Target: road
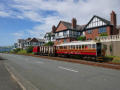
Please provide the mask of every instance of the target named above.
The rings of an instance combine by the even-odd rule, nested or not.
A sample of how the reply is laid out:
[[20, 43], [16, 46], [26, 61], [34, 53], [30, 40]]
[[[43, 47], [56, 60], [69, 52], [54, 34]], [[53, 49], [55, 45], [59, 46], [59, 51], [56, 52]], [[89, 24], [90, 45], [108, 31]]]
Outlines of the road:
[[115, 70], [98, 67], [72, 63], [59, 61], [51, 60], [40, 58], [29, 56], [16, 55], [8, 54], [0, 54], [0, 56], [1, 56], [7, 60], [5, 60], [5, 64], [17, 77], [27, 89], [28, 90], [120, 90], [120, 72], [119, 70]]

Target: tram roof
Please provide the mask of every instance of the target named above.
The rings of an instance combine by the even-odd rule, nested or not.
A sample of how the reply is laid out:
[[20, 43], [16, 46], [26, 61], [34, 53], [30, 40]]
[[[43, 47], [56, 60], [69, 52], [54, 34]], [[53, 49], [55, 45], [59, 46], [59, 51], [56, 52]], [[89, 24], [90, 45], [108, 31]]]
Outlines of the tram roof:
[[72, 41], [74, 42], [65, 43], [57, 45], [58, 46], [64, 46], [77, 45], [83, 45], [92, 44], [96, 44], [98, 42], [92, 41]]

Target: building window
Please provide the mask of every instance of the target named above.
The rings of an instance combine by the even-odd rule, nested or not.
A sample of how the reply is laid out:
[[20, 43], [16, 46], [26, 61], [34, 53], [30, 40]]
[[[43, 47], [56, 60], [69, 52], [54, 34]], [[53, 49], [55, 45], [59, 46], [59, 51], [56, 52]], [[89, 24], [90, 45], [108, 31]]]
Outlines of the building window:
[[88, 38], [87, 40], [92, 40], [92, 38]]
[[57, 36], [59, 36], [59, 33], [57, 33]]
[[99, 33], [106, 33], [107, 32], [106, 27], [103, 27], [99, 28]]
[[60, 40], [57, 40], [58, 43]]
[[67, 42], [66, 38], [65, 40], [64, 38], [64, 43]]
[[63, 34], [63, 36], [66, 36], [67, 35], [67, 31], [64, 31]]
[[87, 33], [90, 34], [92, 33], [92, 30], [88, 30]]

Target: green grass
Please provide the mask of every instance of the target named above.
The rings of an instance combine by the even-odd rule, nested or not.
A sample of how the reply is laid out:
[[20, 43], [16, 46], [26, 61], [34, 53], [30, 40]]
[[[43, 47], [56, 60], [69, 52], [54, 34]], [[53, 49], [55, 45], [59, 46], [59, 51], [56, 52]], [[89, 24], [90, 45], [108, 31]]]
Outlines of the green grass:
[[120, 57], [118, 56], [106, 56], [106, 57], [111, 58], [112, 58], [114, 59], [110, 62], [116, 63], [120, 63]]
[[113, 63], [120, 63], [120, 60], [112, 60]]

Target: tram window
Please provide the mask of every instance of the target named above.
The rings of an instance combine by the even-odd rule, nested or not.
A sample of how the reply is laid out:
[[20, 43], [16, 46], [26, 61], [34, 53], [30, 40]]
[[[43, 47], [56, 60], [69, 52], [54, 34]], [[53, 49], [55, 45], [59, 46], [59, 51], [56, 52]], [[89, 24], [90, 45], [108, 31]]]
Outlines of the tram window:
[[80, 46], [76, 45], [76, 49], [79, 49], [79, 47]]
[[75, 46], [73, 46], [73, 49], [75, 49]]
[[74, 49], [75, 49], [75, 46], [72, 45], [71, 48]]
[[69, 49], [69, 46], [67, 46], [67, 49]]
[[69, 46], [69, 49], [71, 49], [71, 46]]
[[62, 49], [60, 45], [59, 49]]
[[82, 45], [82, 50], [84, 47], [84, 45]]
[[88, 45], [85, 45], [85, 49], [88, 49]]
[[96, 45], [94, 44], [93, 43], [92, 48], [96, 48]]
[[67, 49], [67, 46], [65, 46], [65, 49]]
[[88, 48], [91, 48], [91, 45], [89, 43]]
[[79, 49], [81, 49], [81, 45], [79, 45]]
[[71, 46], [69, 46], [69, 49], [71, 49]]

